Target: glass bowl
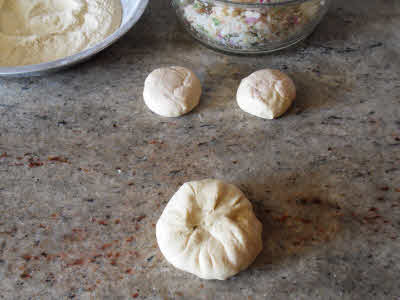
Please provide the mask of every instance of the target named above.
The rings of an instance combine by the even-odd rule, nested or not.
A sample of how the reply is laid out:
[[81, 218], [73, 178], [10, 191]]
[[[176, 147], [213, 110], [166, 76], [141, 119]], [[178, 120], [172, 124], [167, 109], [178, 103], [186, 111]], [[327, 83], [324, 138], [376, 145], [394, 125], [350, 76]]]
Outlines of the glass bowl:
[[213, 48], [231, 53], [246, 54], [268, 53], [288, 47], [306, 38], [316, 27], [326, 13], [331, 0], [171, 0], [179, 20], [190, 34], [199, 41]]

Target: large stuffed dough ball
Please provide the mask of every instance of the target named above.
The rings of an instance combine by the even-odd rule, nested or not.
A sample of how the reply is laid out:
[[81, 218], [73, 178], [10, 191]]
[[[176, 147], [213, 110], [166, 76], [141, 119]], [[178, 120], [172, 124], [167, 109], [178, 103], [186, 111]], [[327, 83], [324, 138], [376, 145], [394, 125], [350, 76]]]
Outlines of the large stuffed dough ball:
[[177, 117], [189, 112], [197, 106], [199, 102], [202, 90], [200, 81], [192, 71], [186, 68], [177, 66], [173, 66], [156, 69], [149, 74], [145, 81], [143, 95], [145, 103], [151, 111], [159, 115], [167, 117]]
[[156, 227], [156, 234], [159, 247], [166, 260], [179, 269], [194, 274], [203, 279], [215, 279], [224, 280], [247, 268], [255, 259], [262, 249], [262, 223], [256, 218], [251, 204], [240, 190], [232, 184], [228, 184], [218, 180], [208, 179], [204, 180], [188, 182], [182, 185], [170, 200], [158, 221]]
[[285, 113], [288, 110], [296, 96], [296, 88], [291, 78], [278, 70], [264, 69], [255, 72], [242, 80], [237, 91], [237, 102], [240, 108], [246, 112], [255, 116], [267, 119], [273, 119], [278, 117]]

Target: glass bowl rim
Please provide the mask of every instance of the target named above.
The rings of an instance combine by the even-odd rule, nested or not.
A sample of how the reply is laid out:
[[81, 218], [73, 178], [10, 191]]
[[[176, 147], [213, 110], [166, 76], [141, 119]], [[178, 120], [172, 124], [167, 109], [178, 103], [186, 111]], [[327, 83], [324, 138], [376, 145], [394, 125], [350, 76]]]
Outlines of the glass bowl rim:
[[201, 0], [199, 1], [208, 2], [212, 2], [230, 5], [232, 6], [243, 7], [253, 7], [251, 8], [258, 7], [276, 7], [288, 5], [292, 5], [299, 4], [307, 2], [316, 1], [314, 0], [282, 0], [281, 2], [263, 3], [247, 3], [237, 1], [227, 0]]

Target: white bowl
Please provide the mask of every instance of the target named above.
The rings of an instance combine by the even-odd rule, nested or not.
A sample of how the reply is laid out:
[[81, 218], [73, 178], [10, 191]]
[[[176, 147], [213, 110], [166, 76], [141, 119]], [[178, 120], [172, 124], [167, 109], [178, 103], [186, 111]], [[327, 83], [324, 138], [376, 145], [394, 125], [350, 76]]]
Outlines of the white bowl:
[[119, 39], [135, 25], [142, 15], [150, 0], [121, 0], [123, 11], [123, 16], [121, 25], [119, 29], [109, 36], [103, 41], [92, 47], [78, 53], [74, 55], [50, 62], [31, 65], [12, 67], [0, 67], [0, 76], [5, 77], [18, 77], [37, 76], [63, 69], [86, 60], [108, 47]]

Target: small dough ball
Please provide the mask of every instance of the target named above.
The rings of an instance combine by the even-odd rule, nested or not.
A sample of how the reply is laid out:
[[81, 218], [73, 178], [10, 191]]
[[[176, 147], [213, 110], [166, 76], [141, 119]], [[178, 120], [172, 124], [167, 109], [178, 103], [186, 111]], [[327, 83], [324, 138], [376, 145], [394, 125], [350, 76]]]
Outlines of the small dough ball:
[[242, 80], [237, 92], [237, 103], [241, 109], [250, 114], [267, 119], [273, 119], [278, 117], [285, 113], [291, 105], [296, 96], [296, 89], [292, 80], [285, 74], [277, 70], [264, 69], [255, 72]]
[[149, 74], [145, 81], [143, 95], [145, 103], [151, 111], [162, 116], [169, 117], [177, 117], [189, 112], [197, 106], [199, 102], [201, 94], [201, 85], [200, 81], [192, 71], [186, 68], [177, 66], [171, 66], [173, 67], [161, 68], [155, 70]]
[[184, 183], [173, 196], [167, 205], [157, 223], [156, 228], [157, 241], [160, 249], [167, 261], [177, 268], [196, 275], [204, 279], [215, 279], [224, 280], [247, 268], [255, 259], [262, 249], [262, 223], [255, 217], [251, 204], [240, 190], [234, 185], [211, 179]]

